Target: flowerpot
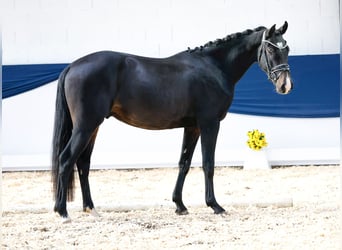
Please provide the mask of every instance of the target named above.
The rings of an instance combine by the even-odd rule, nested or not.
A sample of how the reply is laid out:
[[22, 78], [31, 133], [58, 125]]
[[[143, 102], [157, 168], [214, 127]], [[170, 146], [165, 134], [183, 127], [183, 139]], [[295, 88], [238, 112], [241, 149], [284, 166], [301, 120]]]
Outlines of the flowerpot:
[[267, 154], [266, 150], [260, 149], [262, 150], [257, 151], [249, 149], [246, 153], [245, 158], [245, 160], [243, 166], [244, 169], [270, 169], [271, 167], [269, 163], [267, 158]]

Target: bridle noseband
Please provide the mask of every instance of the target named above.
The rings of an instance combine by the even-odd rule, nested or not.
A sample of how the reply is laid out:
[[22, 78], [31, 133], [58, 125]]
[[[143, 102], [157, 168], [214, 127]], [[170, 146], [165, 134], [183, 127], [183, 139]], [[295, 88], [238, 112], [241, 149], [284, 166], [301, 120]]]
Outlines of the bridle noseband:
[[278, 72], [286, 71], [290, 71], [290, 68], [288, 64], [281, 64], [277, 65], [272, 68], [270, 65], [268, 56], [266, 52], [266, 49], [265, 44], [267, 43], [280, 50], [284, 49], [289, 46], [287, 44], [280, 46], [273, 43], [267, 40], [266, 41], [265, 35], [266, 37], [266, 31], [264, 31], [263, 34], [261, 42], [261, 46], [259, 55], [258, 60], [259, 65], [260, 63], [261, 57], [264, 52], [264, 54], [266, 62], [266, 67], [268, 78], [274, 82], [278, 80], [279, 76]]

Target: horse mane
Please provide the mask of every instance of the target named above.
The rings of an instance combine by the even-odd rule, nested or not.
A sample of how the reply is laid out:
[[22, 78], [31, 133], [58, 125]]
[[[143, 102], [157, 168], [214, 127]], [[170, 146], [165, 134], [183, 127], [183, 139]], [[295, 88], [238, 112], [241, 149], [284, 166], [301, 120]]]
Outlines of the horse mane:
[[228, 35], [226, 37], [219, 39], [214, 40], [216, 41], [210, 41], [203, 45], [199, 47], [196, 47], [192, 49], [188, 47], [188, 49], [187, 51], [191, 53], [200, 50], [198, 51], [202, 51], [205, 48], [209, 48], [216, 47], [223, 44], [235, 39], [252, 34], [252, 33], [264, 30], [267, 28], [263, 26], [260, 26], [252, 30], [250, 29], [248, 29], [242, 32], [239, 32]]

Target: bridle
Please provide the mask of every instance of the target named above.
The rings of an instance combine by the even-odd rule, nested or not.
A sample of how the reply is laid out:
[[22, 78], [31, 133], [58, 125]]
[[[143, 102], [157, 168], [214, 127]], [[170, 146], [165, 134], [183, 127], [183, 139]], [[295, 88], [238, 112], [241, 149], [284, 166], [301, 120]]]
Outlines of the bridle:
[[263, 53], [265, 58], [266, 63], [266, 67], [268, 78], [268, 79], [273, 81], [274, 82], [278, 80], [280, 74], [277, 73], [285, 71], [290, 71], [290, 68], [288, 64], [281, 64], [277, 65], [272, 68], [270, 65], [268, 56], [266, 51], [266, 47], [265, 45], [266, 43], [271, 45], [276, 48], [280, 50], [287, 48], [288, 46], [287, 44], [283, 45], [280, 46], [269, 41], [265, 39], [266, 33], [264, 30], [261, 42], [260, 53], [259, 51], [258, 62], [260, 66], [260, 61]]

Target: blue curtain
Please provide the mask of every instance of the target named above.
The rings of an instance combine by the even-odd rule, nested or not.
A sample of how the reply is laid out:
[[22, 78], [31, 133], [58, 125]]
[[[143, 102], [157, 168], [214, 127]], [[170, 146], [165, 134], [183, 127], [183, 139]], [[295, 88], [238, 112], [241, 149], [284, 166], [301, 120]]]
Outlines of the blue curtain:
[[[230, 108], [229, 112], [243, 114], [280, 117], [297, 117], [301, 118], [310, 117], [339, 117], [340, 113], [339, 78], [340, 80], [339, 63], [339, 54], [329, 55], [291, 56], [289, 60], [294, 87], [293, 91], [287, 95], [280, 95], [276, 93], [271, 82], [268, 81], [265, 73], [261, 71], [257, 64], [254, 64], [247, 72], [236, 86], [234, 100]], [[3, 66], [3, 84], [2, 93], [4, 99], [33, 89], [56, 80], [61, 72], [68, 64], [40, 64], [38, 65], [19, 65]]]
[[36, 64], [32, 65], [4, 65], [2, 69], [3, 70], [2, 99], [14, 96], [33, 89], [41, 86], [56, 80], [61, 72], [68, 64]]
[[312, 118], [327, 117], [340, 117], [340, 71], [339, 69], [340, 61], [339, 53], [334, 55], [290, 56], [289, 61], [294, 88], [288, 95], [280, 95], [276, 93], [272, 83], [267, 80], [267, 76], [260, 69], [256, 64], [251, 67], [236, 86], [233, 103], [229, 111], [233, 113], [267, 116], [282, 117]]

